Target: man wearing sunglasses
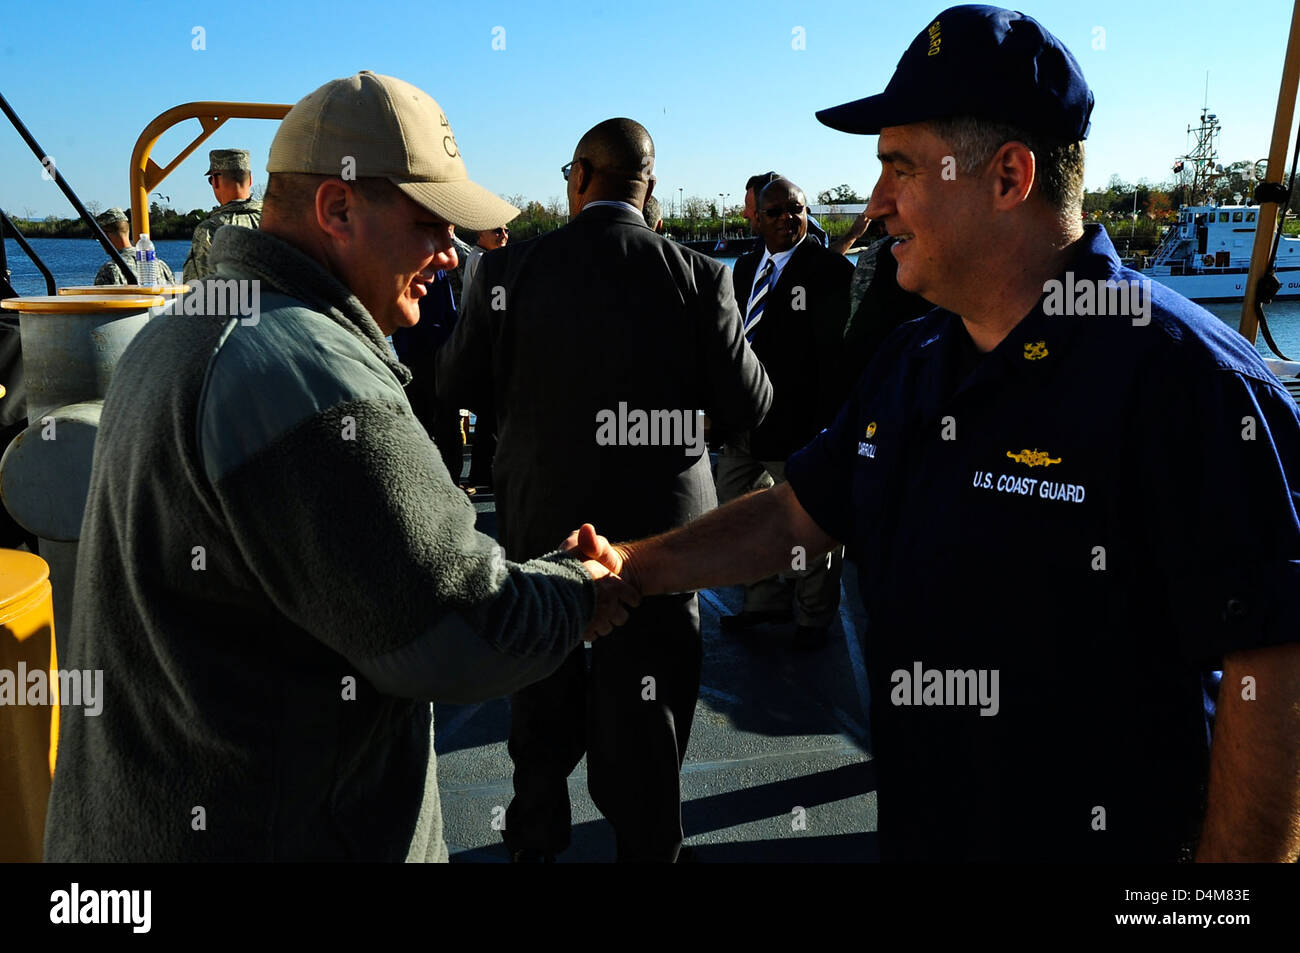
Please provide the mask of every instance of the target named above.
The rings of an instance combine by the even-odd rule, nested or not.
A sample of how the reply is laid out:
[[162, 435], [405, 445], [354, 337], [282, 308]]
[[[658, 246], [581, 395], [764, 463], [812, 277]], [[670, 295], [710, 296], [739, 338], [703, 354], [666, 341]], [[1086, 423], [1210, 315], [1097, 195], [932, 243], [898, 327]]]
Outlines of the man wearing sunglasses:
[[183, 267], [183, 280], [195, 280], [209, 277], [212, 273], [208, 258], [215, 232], [224, 225], [235, 225], [255, 229], [261, 224], [262, 201], [250, 197], [252, 186], [250, 155], [245, 149], [219, 149], [210, 151], [210, 162], [206, 176], [219, 205], [210, 216], [198, 225], [193, 233], [191, 250]]
[[466, 258], [463, 281], [463, 287], [467, 290], [472, 281], [483, 253], [505, 246], [509, 239], [510, 229], [504, 224], [495, 228], [479, 231], [476, 244], [470, 251]]
[[[744, 202], [741, 213], [750, 226], [751, 232], [755, 237], [747, 250], [760, 252], [765, 248], [757, 226], [757, 196], [768, 184], [783, 177], [773, 170], [750, 177], [746, 182]], [[830, 242], [826, 233], [817, 220], [809, 213], [806, 217], [808, 235], [820, 245], [829, 246]], [[744, 245], [737, 247], [737, 253], [744, 253]]]
[[[778, 177], [760, 189], [752, 222], [763, 247], [739, 258], [733, 271], [734, 291], [745, 317], [745, 334], [768, 373], [774, 388], [773, 406], [761, 426], [748, 433], [727, 434], [715, 477], [721, 503], [784, 482], [784, 461], [830, 423], [845, 396], [839, 369], [853, 267], [847, 259], [812, 240], [808, 233], [808, 209], [804, 192], [790, 180]], [[825, 644], [838, 607], [841, 551], [836, 549], [830, 559], [792, 560], [789, 574], [767, 578], [746, 586], [743, 611], [721, 619], [724, 630], [737, 631], [763, 624], [796, 621], [794, 648], [815, 650]], [[792, 594], [798, 613], [792, 612]]]

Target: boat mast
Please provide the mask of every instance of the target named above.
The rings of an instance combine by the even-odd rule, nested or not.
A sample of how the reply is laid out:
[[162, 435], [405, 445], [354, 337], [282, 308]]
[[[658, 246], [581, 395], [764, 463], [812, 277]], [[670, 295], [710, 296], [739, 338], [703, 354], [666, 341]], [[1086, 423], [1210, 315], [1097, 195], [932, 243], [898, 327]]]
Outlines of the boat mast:
[[1221, 131], [1217, 115], [1209, 113], [1207, 104], [1202, 110], [1199, 126], [1187, 126], [1188, 136], [1195, 135], [1195, 143], [1188, 153], [1179, 158], [1179, 171], [1191, 166], [1192, 182], [1188, 198], [1185, 204], [1189, 206], [1203, 204], [1209, 199], [1209, 186], [1213, 177], [1222, 173], [1222, 168], [1217, 163], [1217, 152], [1216, 141]]

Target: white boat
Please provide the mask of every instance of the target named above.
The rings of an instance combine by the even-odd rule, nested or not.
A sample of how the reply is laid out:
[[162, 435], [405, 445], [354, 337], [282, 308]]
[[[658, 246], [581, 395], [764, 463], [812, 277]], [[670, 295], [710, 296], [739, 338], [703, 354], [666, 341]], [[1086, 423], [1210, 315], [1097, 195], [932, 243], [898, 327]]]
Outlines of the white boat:
[[[1244, 297], [1255, 233], [1259, 223], [1259, 207], [1254, 205], [1196, 205], [1180, 207], [1178, 222], [1170, 228], [1142, 274], [1194, 301], [1240, 301]], [[1276, 277], [1282, 283], [1277, 299], [1300, 297], [1300, 238], [1283, 236], [1278, 247]]]

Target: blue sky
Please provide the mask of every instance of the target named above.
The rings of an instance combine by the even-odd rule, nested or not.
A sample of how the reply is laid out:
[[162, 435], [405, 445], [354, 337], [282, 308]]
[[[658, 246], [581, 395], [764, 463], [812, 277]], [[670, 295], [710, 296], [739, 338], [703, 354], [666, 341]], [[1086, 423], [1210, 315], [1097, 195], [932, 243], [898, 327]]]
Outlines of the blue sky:
[[[9, 4], [0, 43], [1, 90], [85, 201], [125, 205], [130, 148], [149, 119], [175, 104], [206, 99], [293, 103], [328, 79], [367, 69], [404, 78], [431, 93], [446, 110], [472, 177], [494, 191], [543, 200], [564, 195], [559, 171], [582, 132], [602, 119], [626, 114], [644, 123], [656, 140], [659, 197], [729, 194], [734, 205], [748, 175], [775, 167], [811, 193], [846, 182], [866, 194], [879, 174], [875, 137], [848, 136], [817, 124], [814, 110], [883, 90], [902, 50], [942, 7], [854, 0], [801, 4], [766, 2], [532, 3], [279, 2], [198, 4], [117, 0], [113, 3]], [[1073, 49], [1097, 98], [1088, 150], [1087, 186], [1104, 185], [1113, 172], [1126, 180], [1164, 180], [1202, 106], [1208, 68], [1210, 107], [1223, 121], [1220, 161], [1263, 157], [1267, 151], [1290, 15], [1288, 0], [1076, 2], [1048, 1], [1021, 5]], [[215, 204], [204, 177], [207, 148], [242, 146], [253, 152], [256, 181], [265, 183], [264, 166], [275, 122], [237, 119], [226, 124], [159, 187], [181, 211]], [[7, 123], [0, 122], [0, 206], [12, 214], [71, 215], [70, 208]], [[168, 159], [192, 137], [173, 129], [153, 154]], [[504, 27], [505, 50], [493, 50], [494, 27]], [[796, 28], [802, 28], [806, 49], [792, 49]], [[202, 27], [206, 49], [195, 50], [195, 27]]]

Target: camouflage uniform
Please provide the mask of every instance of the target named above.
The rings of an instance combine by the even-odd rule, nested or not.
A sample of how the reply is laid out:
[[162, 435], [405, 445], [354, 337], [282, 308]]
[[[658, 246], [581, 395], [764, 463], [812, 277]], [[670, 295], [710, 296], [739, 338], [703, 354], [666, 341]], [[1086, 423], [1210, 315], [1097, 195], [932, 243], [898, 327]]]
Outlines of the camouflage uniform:
[[[94, 277], [93, 285], [123, 285], [136, 283], [126, 276], [116, 262], [111, 259], [101, 266]], [[112, 207], [96, 217], [97, 223], [108, 232], [116, 231], [117, 226], [121, 223], [130, 221], [122, 208]], [[159, 256], [156, 260], [159, 270], [160, 285], [170, 285], [177, 283], [173, 273], [167, 264]], [[122, 257], [130, 264], [134, 265], [136, 250], [134, 246], [128, 245], [119, 250]]]
[[[110, 259], [101, 266], [94, 277], [93, 285], [115, 285], [134, 284], [134, 281], [129, 281], [115, 261]], [[161, 285], [172, 285], [178, 283], [168, 264], [160, 258], [155, 259], [159, 270]], [[133, 246], [127, 246], [119, 251], [124, 259], [134, 267], [134, 257], [137, 251]]]
[[187, 281], [207, 277], [213, 273], [207, 262], [214, 232], [224, 225], [231, 224], [255, 229], [259, 228], [262, 209], [261, 200], [249, 198], [229, 202], [216, 209], [213, 214], [198, 225], [193, 234], [191, 251], [183, 267], [183, 276]]

